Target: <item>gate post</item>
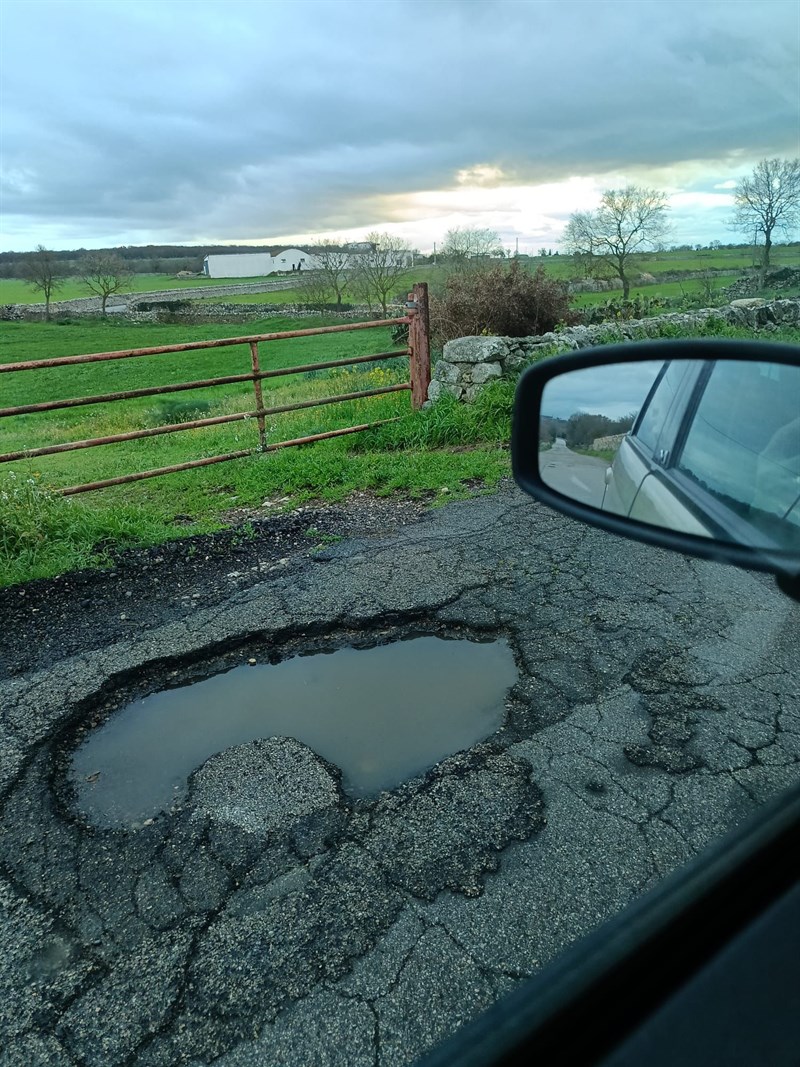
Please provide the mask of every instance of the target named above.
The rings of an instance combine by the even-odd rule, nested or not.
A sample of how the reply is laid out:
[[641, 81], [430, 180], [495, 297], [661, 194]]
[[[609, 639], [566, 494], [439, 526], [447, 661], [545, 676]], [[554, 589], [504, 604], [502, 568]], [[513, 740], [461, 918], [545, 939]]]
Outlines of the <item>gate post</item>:
[[411, 296], [415, 306], [409, 326], [410, 374], [413, 410], [419, 410], [428, 399], [428, 389], [431, 379], [430, 348], [430, 328], [428, 294], [428, 283], [415, 283]]
[[[250, 343], [254, 390], [256, 405], [256, 410], [259, 412], [263, 411], [264, 406], [261, 380], [258, 376], [260, 372], [259, 357], [259, 346], [257, 340]], [[259, 450], [262, 452], [266, 451], [266, 426], [264, 414], [258, 414], [257, 421], [259, 436]]]

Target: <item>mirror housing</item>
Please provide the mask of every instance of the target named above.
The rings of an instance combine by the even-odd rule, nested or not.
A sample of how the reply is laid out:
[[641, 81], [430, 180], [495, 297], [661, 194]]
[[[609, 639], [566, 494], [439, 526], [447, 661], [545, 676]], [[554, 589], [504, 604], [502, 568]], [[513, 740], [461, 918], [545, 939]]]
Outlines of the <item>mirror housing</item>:
[[[576, 489], [571, 495], [543, 479], [540, 457], [548, 457], [548, 451], [540, 452], [542, 420], [553, 413], [542, 408], [547, 387], [567, 375], [615, 365], [629, 372], [636, 369], [629, 365], [647, 363], [656, 368], [648, 377], [651, 383], [659, 365], [663, 368], [672, 361], [688, 361], [710, 368], [733, 361], [800, 368], [800, 350], [794, 346], [774, 343], [711, 339], [683, 339], [625, 343], [591, 348], [579, 353], [545, 359], [524, 371], [517, 388], [512, 427], [512, 465], [516, 483], [529, 495], [564, 514], [610, 532], [694, 556], [778, 574], [782, 587], [800, 582], [800, 548], [794, 550], [795, 522], [790, 527], [791, 547], [787, 549], [765, 537], [762, 545], [752, 545], [716, 534], [713, 527], [702, 534], [687, 531], [694, 528], [690, 522], [679, 529], [638, 520], [586, 500], [606, 497], [602, 486], [581, 500]], [[674, 459], [666, 449], [653, 453], [650, 474], [658, 484], [663, 481], [658, 465], [669, 466]], [[637, 418], [632, 430], [618, 435], [620, 440], [635, 434], [641, 420]], [[648, 393], [646, 385], [641, 398], [650, 400], [661, 374]], [[693, 418], [698, 406], [696, 396], [689, 409]], [[611, 466], [605, 472], [606, 487], [612, 478]], [[685, 431], [676, 435], [675, 442], [686, 440]], [[798, 540], [800, 546], [800, 525], [796, 525]], [[706, 382], [713, 370], [705, 370]], [[550, 397], [559, 390], [551, 389]]]

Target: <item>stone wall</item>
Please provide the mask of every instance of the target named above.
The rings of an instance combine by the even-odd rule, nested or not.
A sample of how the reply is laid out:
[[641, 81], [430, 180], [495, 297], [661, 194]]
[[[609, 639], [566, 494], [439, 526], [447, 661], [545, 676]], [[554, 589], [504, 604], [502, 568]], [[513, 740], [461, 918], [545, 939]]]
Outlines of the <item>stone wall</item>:
[[487, 383], [505, 377], [514, 377], [527, 364], [545, 356], [614, 341], [631, 341], [668, 335], [671, 327], [683, 330], [704, 325], [710, 321], [721, 321], [727, 324], [768, 332], [784, 325], [800, 325], [800, 299], [786, 299], [769, 303], [744, 301], [748, 306], [733, 304], [724, 307], [704, 309], [688, 313], [671, 313], [647, 319], [588, 326], [577, 326], [539, 336], [522, 338], [484, 337], [463, 337], [445, 344], [442, 358], [436, 363], [428, 394], [429, 401], [434, 402], [445, 394], [470, 403]]
[[[166, 321], [192, 324], [205, 323], [235, 324], [260, 319], [285, 317], [298, 318], [318, 318], [320, 313], [303, 305], [263, 303], [259, 304], [201, 303], [192, 301], [188, 306], [162, 310], [128, 311], [124, 318], [135, 321]], [[323, 311], [326, 317], [348, 321], [363, 318], [371, 313], [366, 307], [355, 306], [345, 311]], [[400, 317], [405, 314], [405, 308], [389, 306], [389, 317]]]
[[624, 439], [626, 434], [619, 434], [600, 437], [593, 440], [592, 445], [592, 450], [599, 451], [615, 451]]
[[[278, 291], [295, 288], [297, 283], [296, 279], [271, 280], [267, 282], [214, 285], [168, 289], [149, 292], [138, 292], [114, 294], [108, 298], [108, 309], [125, 309], [111, 313], [123, 314], [127, 311], [136, 314], [136, 305], [140, 303], [162, 303], [180, 300], [194, 301], [229, 296]], [[102, 302], [101, 297], [92, 296], [51, 302], [51, 318], [70, 317], [76, 315], [93, 315], [101, 312]], [[45, 303], [31, 303], [0, 306], [0, 320], [43, 319], [45, 312]]]
[[[776, 290], [784, 289], [797, 291], [800, 286], [800, 270], [789, 267], [784, 267], [772, 271], [766, 276], [764, 284], [766, 288]], [[722, 291], [728, 300], [753, 296], [759, 291], [760, 285], [759, 275], [757, 271], [749, 275], [742, 277]]]
[[[108, 311], [114, 318], [134, 322], [174, 322], [192, 324], [214, 323], [235, 324], [260, 319], [281, 317], [304, 318], [317, 318], [320, 313], [304, 305], [265, 303], [252, 304], [200, 301], [188, 297], [153, 300], [150, 294], [138, 294], [137, 300], [122, 308]], [[0, 305], [0, 321], [42, 321], [44, 317], [44, 305]], [[100, 300], [95, 305], [74, 307], [75, 302], [62, 302], [51, 307], [51, 319], [100, 315]], [[346, 311], [324, 310], [325, 317], [340, 318], [344, 321], [363, 318], [373, 313], [365, 306], [355, 305]], [[400, 317], [406, 314], [405, 306], [389, 306], [389, 317]]]

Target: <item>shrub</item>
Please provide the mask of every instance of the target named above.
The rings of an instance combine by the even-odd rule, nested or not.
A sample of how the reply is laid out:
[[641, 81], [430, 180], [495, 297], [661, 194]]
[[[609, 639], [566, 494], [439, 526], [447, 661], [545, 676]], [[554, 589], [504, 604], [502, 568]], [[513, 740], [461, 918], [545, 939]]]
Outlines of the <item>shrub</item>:
[[498, 264], [484, 271], [467, 270], [454, 273], [448, 277], [442, 294], [431, 298], [431, 314], [433, 341], [436, 347], [441, 347], [445, 342], [461, 336], [492, 335], [516, 337], [537, 335], [551, 331], [560, 323], [572, 324], [567, 287], [564, 283], [549, 277], [541, 266], [532, 274], [513, 259], [509, 265]]
[[650, 297], [637, 294], [630, 300], [610, 299], [604, 303], [584, 308], [576, 315], [583, 325], [593, 325], [613, 321], [639, 320], [656, 314], [666, 309], [668, 305], [667, 299], [656, 296]]

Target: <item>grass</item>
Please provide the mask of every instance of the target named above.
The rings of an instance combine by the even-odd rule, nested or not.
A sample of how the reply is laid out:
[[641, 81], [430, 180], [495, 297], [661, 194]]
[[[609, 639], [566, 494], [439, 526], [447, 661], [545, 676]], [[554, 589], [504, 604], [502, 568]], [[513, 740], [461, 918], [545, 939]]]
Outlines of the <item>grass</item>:
[[[173, 275], [155, 274], [135, 274], [121, 295], [129, 293], [159, 292], [165, 290], [186, 290], [189, 298], [192, 290], [231, 285], [291, 281], [291, 274], [273, 274], [269, 276], [225, 279], [200, 277], [180, 279]], [[23, 279], [0, 279], [0, 304], [22, 304], [43, 302], [41, 293], [34, 290]], [[288, 303], [299, 302], [303, 299], [301, 289], [292, 288], [263, 293], [224, 298], [225, 302], [267, 302]], [[53, 296], [53, 301], [62, 301], [95, 295], [76, 277], [69, 277]], [[427, 265], [421, 265], [402, 276], [397, 283], [398, 294], [417, 281], [428, 281], [437, 276], [437, 268]]]
[[[465, 492], [465, 483], [493, 485], [508, 469], [510, 385], [474, 406], [412, 414], [407, 391], [270, 417], [266, 422], [269, 442], [382, 419], [399, 418], [397, 423], [359, 435], [279, 451], [65, 499], [53, 492], [60, 487], [257, 446], [255, 420], [3, 464], [0, 472], [0, 585], [49, 575], [77, 567], [105, 565], [112, 547], [145, 544], [221, 527], [229, 510], [260, 507], [266, 499], [289, 498], [289, 507], [311, 499], [335, 501], [364, 488], [382, 496], [396, 492], [412, 496]], [[5, 419], [0, 424], [0, 451], [8, 452], [111, 434], [195, 417], [253, 410], [254, 399], [247, 385], [231, 386]], [[236, 347], [3, 375], [3, 401], [12, 405], [240, 372], [249, 367], [249, 348]], [[71, 327], [33, 323], [12, 323], [0, 325], [0, 362], [144, 346], [220, 336], [225, 327], [143, 326], [100, 321]], [[407, 378], [407, 361], [403, 359], [333, 371], [311, 372], [264, 382], [267, 406], [391, 385]], [[292, 366], [393, 348], [388, 329], [262, 343], [261, 367]], [[308, 326], [309, 320], [272, 320], [247, 325], [253, 333]]]
[[[647, 273], [656, 277], [674, 271], [698, 271], [747, 270], [754, 266], [752, 249], [744, 248], [635, 254], [631, 259], [631, 274]], [[158, 292], [167, 289], [186, 290], [189, 298], [191, 291], [220, 285], [289, 280], [289, 274], [233, 279], [217, 279], [201, 277], [182, 279], [163, 274], [136, 274], [126, 289], [128, 293]], [[427, 281], [434, 290], [443, 284], [449, 269], [444, 265], [420, 264], [406, 273], [396, 284], [397, 294], [401, 293], [417, 281]], [[224, 298], [225, 302], [279, 304], [303, 303], [305, 298], [302, 288], [291, 288], [271, 292], [237, 295]], [[20, 279], [0, 279], [0, 304], [41, 303], [41, 295]], [[552, 277], [567, 278], [574, 275], [574, 266], [569, 256], [556, 255], [541, 257], [530, 257], [522, 262], [533, 271], [541, 264]], [[683, 291], [691, 292], [703, 286], [697, 279], [682, 282], [662, 283], [632, 289], [632, 295], [681, 296]], [[773, 267], [792, 266], [800, 269], [800, 244], [775, 246], [772, 253]], [[53, 297], [57, 300], [67, 300], [92, 295], [77, 278], [69, 278]], [[604, 301], [620, 291], [576, 295], [574, 305], [579, 307]], [[730, 278], [713, 279], [716, 288], [729, 283]]]
[[613, 462], [617, 449], [603, 449], [581, 448], [574, 448], [571, 450], [582, 455], [601, 459], [609, 463]]
[[[629, 299], [633, 300], [638, 296], [645, 299], [657, 297], [673, 300], [677, 300], [683, 297], [698, 297], [706, 288], [706, 283], [701, 279], [687, 279], [682, 281], [653, 283], [641, 286], [631, 286]], [[612, 290], [603, 292], [574, 294], [572, 298], [572, 306], [578, 308], [602, 305], [610, 300], [622, 300], [622, 290]], [[731, 284], [732, 278], [723, 276], [710, 278], [709, 284], [712, 294], [717, 294], [724, 287]], [[717, 298], [712, 295], [712, 301]]]
[[[256, 283], [285, 280], [286, 275], [229, 279], [214, 279], [202, 277], [179, 279], [173, 275], [155, 274], [135, 274], [121, 294], [132, 293], [159, 292], [165, 290], [191, 290], [223, 285]], [[41, 293], [34, 290], [22, 279], [0, 279], [0, 304], [31, 303], [44, 302]], [[71, 277], [64, 280], [64, 284], [53, 295], [54, 302], [95, 296], [77, 277]], [[114, 302], [113, 296], [109, 302]]]
[[[407, 391], [268, 417], [267, 438], [272, 442], [381, 419], [398, 420], [364, 433], [264, 454], [66, 499], [55, 491], [60, 487], [257, 446], [258, 434], [252, 420], [0, 465], [0, 586], [83, 567], [107, 565], [118, 548], [155, 543], [224, 527], [229, 512], [259, 507], [279, 498], [287, 510], [307, 501], [337, 501], [358, 490], [448, 500], [479, 484], [489, 488], [510, 471], [508, 446], [514, 384], [499, 380], [483, 391], [473, 405], [462, 405], [447, 397], [423, 412], [412, 413]], [[254, 397], [246, 384], [0, 419], [0, 452], [24, 450], [195, 418], [253, 410]], [[5, 374], [0, 379], [4, 406], [238, 373], [249, 369], [249, 348], [242, 346]], [[72, 324], [0, 323], [0, 363], [97, 351], [109, 351], [223, 337], [231, 327], [144, 324], [82, 319]], [[406, 380], [407, 361], [399, 360], [270, 379], [263, 384], [267, 406], [379, 387]], [[261, 367], [291, 366], [392, 349], [389, 329], [380, 328], [306, 338], [261, 343]], [[661, 335], [752, 337], [751, 332], [713, 322], [690, 333], [666, 326]], [[279, 318], [247, 323], [248, 334], [309, 327], [310, 319]], [[787, 328], [770, 333], [771, 340], [799, 343], [800, 330]], [[618, 339], [612, 325], [607, 340]]]

